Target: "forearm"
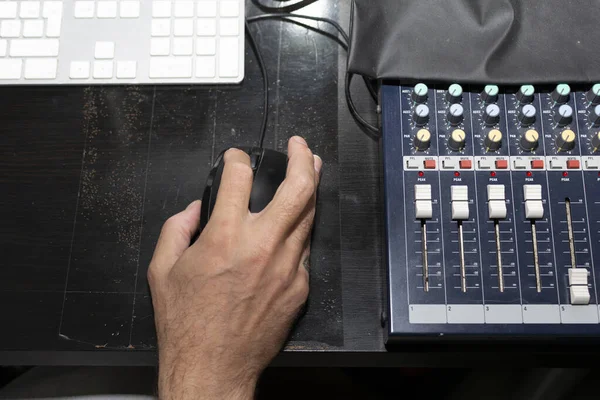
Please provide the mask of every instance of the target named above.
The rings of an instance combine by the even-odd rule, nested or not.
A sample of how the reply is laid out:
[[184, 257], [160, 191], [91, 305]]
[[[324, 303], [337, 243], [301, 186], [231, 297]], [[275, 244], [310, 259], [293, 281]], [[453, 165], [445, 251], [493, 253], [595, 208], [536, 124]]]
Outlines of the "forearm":
[[227, 400], [253, 400], [257, 378], [254, 374], [241, 372], [227, 371], [227, 373], [211, 370], [210, 363], [205, 363], [202, 357], [190, 349], [189, 354], [172, 357], [167, 356], [160, 362], [158, 387], [159, 391], [159, 398], [163, 400], [172, 399]]

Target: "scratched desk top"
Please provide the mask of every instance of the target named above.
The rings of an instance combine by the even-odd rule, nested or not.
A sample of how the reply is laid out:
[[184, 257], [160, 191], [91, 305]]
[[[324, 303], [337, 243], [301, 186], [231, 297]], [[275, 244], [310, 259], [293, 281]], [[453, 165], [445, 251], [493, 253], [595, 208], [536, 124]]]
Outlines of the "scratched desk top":
[[[246, 79], [236, 87], [179, 86], [81, 87], [0, 87], [0, 271], [0, 363], [87, 363], [99, 354], [111, 356], [110, 361], [124, 364], [151, 361], [157, 347], [146, 272], [161, 226], [166, 219], [200, 197], [214, 157], [225, 146], [257, 144], [262, 110], [262, 79], [253, 54], [246, 49]], [[289, 136], [301, 134], [325, 161], [312, 248], [311, 292], [307, 315], [299, 322], [286, 349], [291, 353], [302, 351], [384, 351], [381, 325], [382, 289], [378, 147], [355, 126], [347, 110], [342, 88], [346, 54], [331, 40], [297, 26], [271, 20], [252, 26], [270, 74], [270, 113], [266, 147], [284, 150]], [[348, 5], [334, 0], [315, 3], [306, 12], [348, 21]], [[362, 88], [355, 88], [362, 109], [373, 108]]]

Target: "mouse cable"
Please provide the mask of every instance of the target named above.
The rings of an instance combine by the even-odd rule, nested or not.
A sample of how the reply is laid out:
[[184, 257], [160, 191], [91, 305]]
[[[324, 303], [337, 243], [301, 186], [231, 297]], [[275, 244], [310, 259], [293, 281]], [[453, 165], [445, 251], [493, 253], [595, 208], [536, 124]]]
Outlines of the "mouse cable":
[[[291, 18], [295, 18], [327, 23], [331, 25], [339, 32], [343, 39], [346, 46], [349, 41], [349, 37], [340, 25], [335, 21], [327, 18], [296, 14], [288, 13], [271, 13], [267, 14], [262, 14], [245, 18], [246, 21], [251, 23], [256, 21], [268, 19], [281, 19], [290, 22], [294, 23], [298, 21], [292, 21]], [[319, 28], [315, 28], [315, 30], [320, 30]]]
[[287, 16], [288, 15], [270, 14], [266, 14], [247, 18], [247, 23], [252, 23], [264, 20], [274, 19], [275, 20], [279, 20], [297, 25], [306, 29], [311, 30], [329, 38], [334, 41], [338, 43], [344, 50], [348, 51], [348, 46], [346, 42], [336, 35], [332, 33], [325, 31], [313, 26], [304, 23]]
[[283, 3], [282, 6], [277, 7], [275, 6], [269, 6], [263, 3], [259, 0], [252, 0], [251, 3], [264, 12], [270, 12], [289, 13], [300, 9], [305, 7], [318, 1], [319, 0], [300, 0], [292, 4], [284, 4], [290, 2], [290, 0], [275, 0], [279, 3]]
[[268, 94], [269, 85], [267, 72], [263, 58], [261, 53], [257, 46], [251, 31], [249, 25], [248, 21], [246, 21], [245, 26], [246, 31], [251, 48], [254, 53], [263, 78], [263, 97], [263, 118], [261, 126], [260, 134], [259, 143], [258, 147], [262, 149], [266, 133], [268, 118], [269, 97]]
[[[268, 117], [269, 100], [268, 93], [268, 76], [263, 57], [250, 30], [249, 23], [255, 22], [266, 18], [261, 18], [251, 17], [246, 20], [245, 27], [248, 36], [248, 40], [257, 60], [263, 80], [264, 103], [263, 108], [263, 119], [260, 132], [259, 142], [258, 146], [262, 149], [265, 140]], [[337, 36], [329, 34], [328, 32], [324, 31], [320, 32], [332, 37], [332, 39], [337, 40], [340, 45], [346, 49], [347, 49], [347, 45], [339, 40]], [[320, 31], [318, 29], [311, 26], [300, 23], [297, 21], [289, 20], [289, 22], [295, 22], [308, 29]], [[284, 16], [283, 20], [288, 20]], [[277, 17], [281, 17], [278, 14]]]
[[[302, 27], [310, 29], [326, 36], [338, 42], [344, 50], [348, 51], [348, 43], [350, 42], [350, 38], [343, 28], [334, 20], [327, 18], [296, 14], [286, 13], [271, 13], [267, 14], [263, 14], [251, 17], [247, 17], [246, 21], [251, 23], [256, 21], [269, 19], [280, 20], [302, 26]], [[331, 25], [339, 32], [343, 39], [344, 44], [340, 43], [339, 39], [327, 32], [318, 28], [303, 24], [293, 18], [299, 19], [303, 19], [327, 23]], [[377, 92], [372, 83], [368, 78], [363, 76], [363, 80], [372, 98], [377, 105], [378, 103], [378, 97]]]
[[[251, 23], [263, 20], [273, 19], [280, 20], [298, 25], [326, 36], [335, 41], [346, 51], [348, 51], [348, 45], [349, 37], [340, 25], [336, 22], [330, 19], [326, 18], [295, 14], [287, 14], [280, 13], [276, 14], [264, 14], [246, 18], [247, 23]], [[376, 141], [380, 136], [379, 129], [365, 120], [358, 111], [353, 101], [350, 89], [350, 85], [355, 74], [347, 72], [345, 80], [345, 95], [348, 107], [351, 114], [357, 123], [366, 134]], [[321, 29], [305, 24], [295, 19], [304, 19], [327, 23], [333, 26], [341, 35], [344, 41], [328, 32]], [[368, 78], [363, 76], [363, 79], [371, 95], [377, 104], [377, 95]]]

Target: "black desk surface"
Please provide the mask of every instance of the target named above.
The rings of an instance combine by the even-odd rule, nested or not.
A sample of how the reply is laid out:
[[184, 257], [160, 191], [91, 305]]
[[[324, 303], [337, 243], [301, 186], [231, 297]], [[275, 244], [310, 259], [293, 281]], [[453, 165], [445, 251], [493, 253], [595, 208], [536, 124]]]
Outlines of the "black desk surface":
[[[212, 161], [222, 148], [232, 145], [254, 145], [258, 140], [262, 107], [262, 80], [252, 52], [246, 50], [246, 80], [237, 87], [176, 86], [110, 87], [0, 87], [0, 310], [0, 365], [69, 364], [97, 364], [150, 365], [156, 363], [156, 340], [146, 272], [163, 221], [200, 197]], [[514, 354], [450, 351], [424, 352], [422, 348], [386, 353], [381, 317], [383, 310], [384, 269], [382, 253], [379, 145], [361, 132], [346, 109], [343, 81], [347, 56], [334, 41], [289, 23], [268, 20], [252, 26], [266, 62], [270, 81], [270, 116], [266, 146], [283, 150], [291, 135], [303, 135], [325, 164], [319, 197], [312, 251], [311, 291], [307, 315], [300, 322], [284, 352], [276, 359], [274, 365], [471, 365], [484, 361], [514, 363]], [[347, 28], [350, 3], [343, 0], [321, 0], [304, 11], [342, 21]], [[374, 106], [357, 78], [354, 92], [358, 108], [374, 119]], [[552, 352], [522, 359], [549, 366], [559, 360]], [[584, 357], [572, 352], [569, 358], [580, 366]]]
[[[0, 87], [0, 251], [3, 256], [0, 268], [0, 364], [69, 363], [109, 363], [142, 364], [155, 362], [156, 339], [146, 272], [162, 223], [202, 194], [204, 182], [215, 155], [225, 146], [257, 144], [262, 110], [262, 79], [253, 54], [246, 48], [246, 79], [236, 87], [177, 86], [83, 87]], [[346, 53], [330, 39], [285, 22], [265, 21], [252, 25], [267, 65], [270, 82], [270, 115], [266, 146], [285, 150], [288, 137], [301, 134], [325, 161], [313, 242], [311, 288], [308, 312], [300, 323], [286, 349], [290, 353], [322, 352], [384, 352], [380, 318], [382, 310], [382, 281], [378, 145], [358, 130], [347, 110], [342, 90]], [[332, 0], [315, 3], [304, 11], [348, 22], [347, 2]], [[373, 109], [363, 89], [357, 87], [358, 103]]]

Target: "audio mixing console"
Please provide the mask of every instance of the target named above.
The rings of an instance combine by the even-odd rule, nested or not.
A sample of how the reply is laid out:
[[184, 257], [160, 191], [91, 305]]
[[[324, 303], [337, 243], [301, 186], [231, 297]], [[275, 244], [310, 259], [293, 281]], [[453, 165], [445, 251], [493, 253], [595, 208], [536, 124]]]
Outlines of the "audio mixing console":
[[503, 89], [497, 86], [463, 87], [457, 84], [430, 87], [421, 83], [413, 86], [382, 85], [382, 108], [386, 251], [389, 285], [388, 342], [430, 337], [461, 338], [591, 337], [600, 335], [600, 304], [598, 300], [600, 281], [600, 84], [578, 87], [561, 84], [547, 88], [528, 85]]

